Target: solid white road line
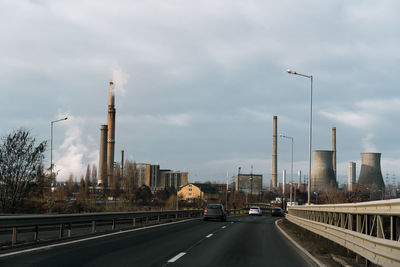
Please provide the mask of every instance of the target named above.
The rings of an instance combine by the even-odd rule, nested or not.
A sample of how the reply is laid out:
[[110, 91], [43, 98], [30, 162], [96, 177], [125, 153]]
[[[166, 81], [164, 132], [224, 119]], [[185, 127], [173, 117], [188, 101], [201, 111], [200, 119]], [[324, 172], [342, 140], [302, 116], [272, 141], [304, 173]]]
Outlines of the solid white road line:
[[87, 238], [70, 241], [39, 247], [12, 252], [8, 253], [0, 254], [0, 258], [31, 252], [36, 251], [50, 249], [54, 247], [57, 247], [71, 244], [83, 242], [85, 241], [97, 239], [109, 236], [111, 236], [123, 234], [131, 232], [139, 231], [151, 228], [153, 228], [175, 224], [191, 221], [197, 219], [188, 219], [190, 220], [185, 220], [181, 221], [162, 224], [145, 227], [133, 229], [122, 231], [111, 233], [101, 235]]
[[279, 221], [284, 220], [282, 219], [275, 221], [275, 225], [278, 230], [296, 247], [307, 256], [316, 264], [321, 267], [326, 267], [326, 265], [322, 263], [317, 259], [313, 256], [304, 248], [288, 235], [278, 224]]
[[174, 257], [167, 261], [170, 263], [172, 263], [176, 261], [187, 253], [184, 252], [182, 252], [178, 254]]
[[205, 237], [207, 238], [209, 238], [214, 235], [212, 234], [210, 234]]

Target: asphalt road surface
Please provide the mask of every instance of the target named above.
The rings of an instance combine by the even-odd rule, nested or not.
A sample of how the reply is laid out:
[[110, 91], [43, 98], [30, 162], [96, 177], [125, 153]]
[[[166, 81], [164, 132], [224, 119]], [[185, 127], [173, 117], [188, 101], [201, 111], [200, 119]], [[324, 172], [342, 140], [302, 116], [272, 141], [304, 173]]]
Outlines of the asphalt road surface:
[[294, 249], [292, 245], [279, 233], [274, 224], [275, 219], [269, 215], [258, 217], [250, 217], [246, 216], [228, 217], [228, 222], [194, 220], [115, 234], [68, 244], [55, 246], [49, 245], [42, 249], [9, 256], [4, 256], [7, 251], [0, 255], [0, 266], [7, 266], [107, 266], [232, 266], [310, 266], [310, 262]]

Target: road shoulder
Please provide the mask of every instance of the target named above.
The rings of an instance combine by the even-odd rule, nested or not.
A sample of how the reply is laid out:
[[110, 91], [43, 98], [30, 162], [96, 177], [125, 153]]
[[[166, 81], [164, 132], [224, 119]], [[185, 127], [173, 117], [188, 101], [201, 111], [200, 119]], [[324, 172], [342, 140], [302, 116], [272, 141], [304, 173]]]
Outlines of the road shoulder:
[[313, 256], [305, 249], [298, 243], [285, 232], [279, 224], [284, 219], [280, 219], [275, 221], [275, 225], [276, 227], [284, 237], [290, 241], [294, 247], [303, 254], [308, 260], [308, 262], [310, 262], [314, 265], [316, 266], [325, 267], [326, 265], [322, 263], [316, 258]]

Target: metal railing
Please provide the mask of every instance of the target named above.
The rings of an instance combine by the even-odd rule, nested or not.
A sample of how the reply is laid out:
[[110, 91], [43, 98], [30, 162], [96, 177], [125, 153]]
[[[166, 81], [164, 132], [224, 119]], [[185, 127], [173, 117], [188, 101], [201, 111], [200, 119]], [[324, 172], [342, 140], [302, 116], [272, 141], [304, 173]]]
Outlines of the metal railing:
[[[19, 243], [28, 243], [75, 237], [84, 236], [90, 234], [140, 227], [151, 224], [157, 224], [186, 219], [203, 217], [203, 209], [195, 210], [150, 211], [130, 212], [113, 212], [70, 214], [44, 215], [30, 215], [0, 216], [0, 245], [7, 247], [9, 245], [13, 246]], [[242, 208], [235, 210], [227, 210], [228, 215], [241, 215], [247, 213]]]
[[[28, 241], [38, 242], [42, 240], [49, 240], [54, 239], [54, 230], [58, 232], [57, 238], [61, 239], [71, 237], [73, 233], [72, 230], [76, 230], [81, 235], [93, 234], [97, 232], [101, 232], [112, 231], [120, 229], [132, 228], [150, 224], [158, 224], [163, 222], [167, 222], [184, 219], [197, 218], [202, 216], [204, 210], [181, 210], [177, 211], [155, 211], [133, 212], [114, 212], [94, 213], [74, 214], [44, 215], [0, 216], [0, 235], [2, 238], [1, 242], [3, 246], [8, 244], [15, 245], [19, 242], [18, 238], [19, 234], [25, 235], [23, 242], [30, 242]], [[39, 239], [39, 233], [45, 237]], [[3, 238], [9, 236], [10, 233], [12, 238]], [[25, 236], [33, 236], [30, 239]], [[52, 236], [47, 233], [53, 232]]]
[[388, 200], [357, 203], [329, 205], [291, 206], [286, 217], [290, 221], [306, 229], [333, 241], [349, 249], [373, 263], [385, 266], [400, 266], [400, 209], [400, 199]]

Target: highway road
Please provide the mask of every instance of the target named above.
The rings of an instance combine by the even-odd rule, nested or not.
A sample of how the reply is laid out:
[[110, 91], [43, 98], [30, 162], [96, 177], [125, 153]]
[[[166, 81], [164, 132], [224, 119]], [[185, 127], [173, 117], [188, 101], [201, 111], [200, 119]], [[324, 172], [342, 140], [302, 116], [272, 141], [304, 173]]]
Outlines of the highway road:
[[138, 230], [134, 230], [102, 237], [96, 237], [82, 241], [72, 243], [47, 245], [43, 248], [14, 255], [5, 256], [6, 250], [0, 256], [0, 266], [7, 266], [134, 266], [166, 266], [170, 267], [177, 266], [308, 266], [312, 264], [292, 247], [292, 245], [276, 230], [274, 222], [277, 219], [267, 215], [259, 217], [239, 216], [229, 217], [227, 222], [211, 221], [206, 222], [198, 219]]

